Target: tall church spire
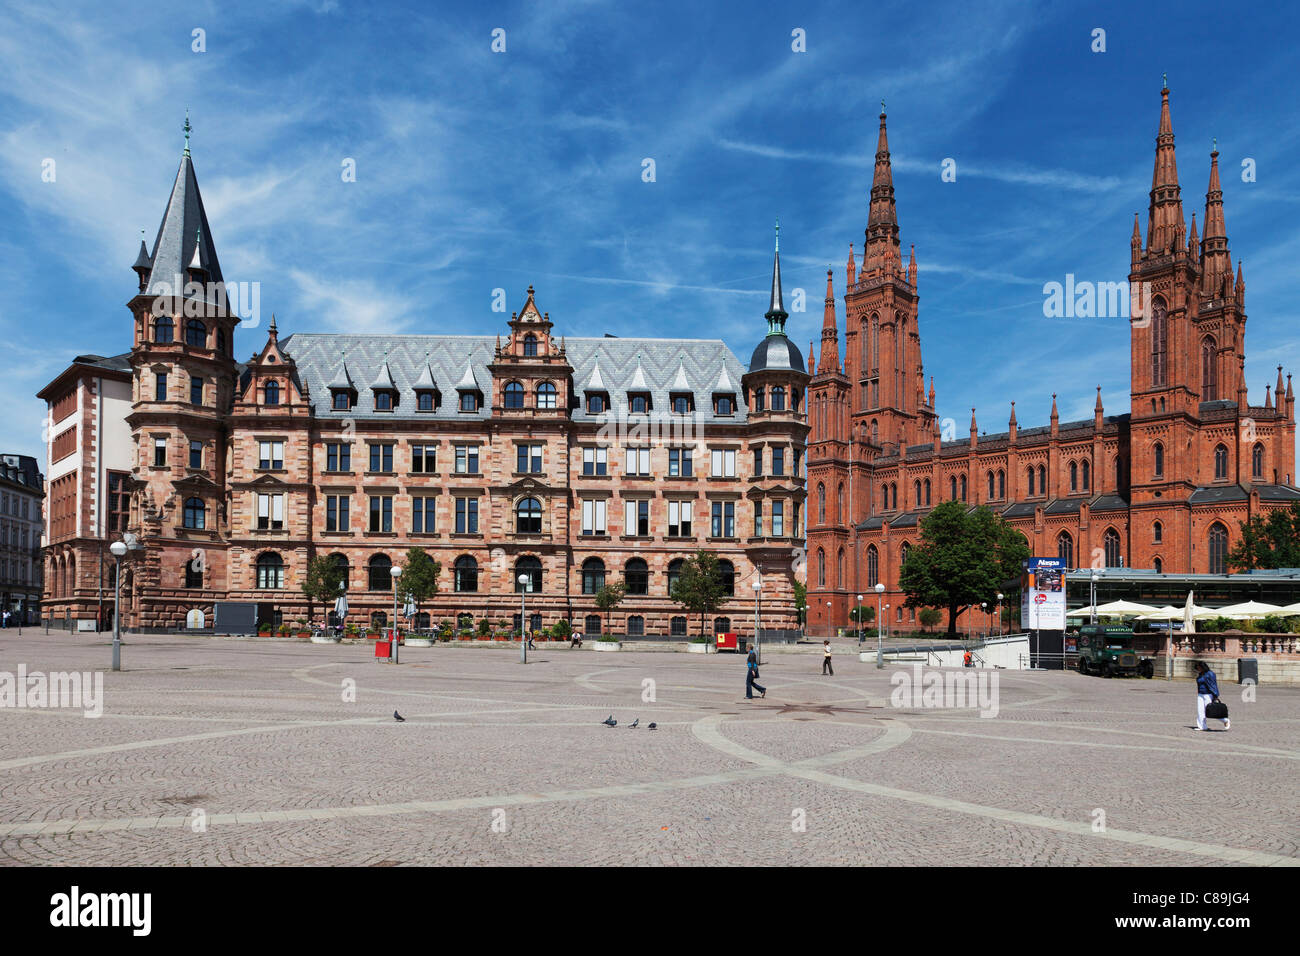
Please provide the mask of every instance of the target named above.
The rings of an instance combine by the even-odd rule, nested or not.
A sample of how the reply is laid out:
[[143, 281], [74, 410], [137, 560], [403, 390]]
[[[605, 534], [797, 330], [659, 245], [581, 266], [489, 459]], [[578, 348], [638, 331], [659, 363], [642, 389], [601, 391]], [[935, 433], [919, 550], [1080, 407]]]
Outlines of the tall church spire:
[[840, 360], [834, 296], [832, 281], [832, 270], [828, 265], [826, 295], [825, 299], [820, 361], [817, 370], [819, 374], [840, 373]]
[[1184, 220], [1181, 203], [1169, 101], [1169, 91], [1166, 86], [1161, 92], [1161, 109], [1150, 199], [1147, 241], [1147, 252], [1158, 255], [1169, 251], [1176, 243], [1181, 246]]
[[886, 118], [882, 103], [878, 140], [872, 186], [864, 252], [863, 272], [876, 271], [899, 259], [899, 230], [897, 221], [891, 163], [887, 137]]
[[1216, 147], [1211, 154], [1211, 169], [1207, 190], [1204, 223], [1204, 234], [1201, 245], [1202, 289], [1213, 298], [1220, 298], [1225, 277], [1231, 277], [1231, 263], [1225, 224], [1218, 161], [1219, 154]]

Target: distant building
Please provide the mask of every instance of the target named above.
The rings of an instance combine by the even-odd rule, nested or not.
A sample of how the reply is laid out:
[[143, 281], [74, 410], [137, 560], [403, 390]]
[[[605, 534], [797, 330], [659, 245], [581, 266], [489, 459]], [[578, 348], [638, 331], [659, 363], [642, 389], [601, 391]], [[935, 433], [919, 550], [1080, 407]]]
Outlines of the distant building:
[[41, 538], [43, 526], [44, 483], [36, 458], [24, 455], [4, 454], [0, 456], [0, 609], [9, 611], [25, 623], [33, 623], [37, 620], [42, 587]]
[[[1130, 410], [1106, 416], [1098, 388], [1093, 419], [1059, 423], [1054, 394], [1049, 425], [1020, 429], [1012, 401], [1007, 432], [980, 434], [972, 408], [968, 439], [942, 434], [932, 378], [927, 392], [922, 364], [915, 255], [903, 264], [883, 112], [861, 267], [849, 252], [843, 363], [829, 278], [819, 363], [809, 387], [808, 603], [811, 629], [845, 625], [855, 600], [883, 583], [892, 625], [916, 622], [898, 586], [900, 568], [926, 514], [943, 500], [990, 506], [1022, 533], [1034, 555], [1063, 557], [1068, 567], [1142, 567], [1165, 572], [1222, 574], [1243, 520], [1300, 500], [1295, 481], [1295, 399], [1290, 378], [1279, 371], [1259, 404], [1249, 403], [1244, 375], [1245, 283], [1239, 261], [1234, 277], [1227, 239], [1217, 152], [1211, 153], [1202, 236], [1184, 221], [1167, 88], [1161, 101], [1146, 241], [1134, 217], [1129, 285], [1151, 291], [1143, 319], [1130, 323], [1131, 379]], [[1008, 341], [989, 341], [987, 354], [972, 358], [972, 372], [1016, 346]]]
[[[624, 582], [628, 595], [610, 621], [616, 633], [685, 636], [701, 627], [668, 594], [683, 561], [702, 548], [718, 554], [728, 595], [705, 629], [752, 632], [756, 600], [750, 584], [761, 578], [763, 627], [793, 628], [803, 528], [806, 382], [803, 356], [787, 336], [777, 251], [766, 328], [747, 369], [719, 339], [584, 338], [556, 336], [531, 287], [501, 336], [460, 334], [464, 320], [438, 315], [439, 335], [295, 333], [281, 338], [273, 316], [264, 343], [246, 363], [235, 362], [232, 337], [239, 319], [227, 306], [220, 266], [187, 147], [152, 252], [140, 244], [131, 351], [111, 358], [81, 356], [39, 394], [51, 407], [51, 505], [45, 608], [54, 619], [95, 617], [113, 594], [105, 543], [133, 533], [144, 546], [124, 561], [122, 615], [128, 627], [181, 628], [195, 610], [210, 627], [215, 601], [258, 602], [286, 623], [310, 614], [301, 585], [309, 559], [324, 555], [346, 569], [351, 622], [384, 623], [393, 612], [391, 569], [411, 547], [422, 547], [442, 564], [439, 595], [424, 604], [417, 624], [515, 620], [526, 578], [530, 624], [545, 627], [563, 619], [588, 632], [606, 626], [593, 598], [604, 583]], [[174, 296], [177, 276], [196, 285]], [[319, 621], [327, 612], [318, 602], [310, 612]]]

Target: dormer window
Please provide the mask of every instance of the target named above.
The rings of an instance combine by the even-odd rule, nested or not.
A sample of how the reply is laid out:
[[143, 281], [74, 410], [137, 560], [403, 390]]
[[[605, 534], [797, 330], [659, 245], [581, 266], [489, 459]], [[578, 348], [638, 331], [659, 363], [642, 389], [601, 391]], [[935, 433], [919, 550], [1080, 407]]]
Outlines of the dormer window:
[[352, 406], [351, 398], [351, 394], [348, 390], [342, 389], [336, 389], [331, 392], [332, 402], [331, 406], [333, 410], [344, 411], [350, 410]]
[[534, 357], [538, 356], [537, 340], [536, 336], [532, 333], [527, 333], [523, 339], [523, 353], [524, 357]]
[[270, 406], [280, 405], [280, 386], [277, 381], [272, 380], [267, 382], [264, 388], [264, 404]]
[[440, 403], [438, 393], [434, 390], [419, 390], [417, 393], [417, 410], [421, 412], [431, 412], [436, 411]]
[[735, 412], [735, 399], [734, 394], [714, 394], [714, 410], [716, 415], [721, 416], [732, 416]]
[[395, 395], [392, 391], [386, 390], [376, 390], [374, 393], [374, 407], [376, 411], [392, 411], [395, 404]]
[[651, 401], [649, 393], [629, 393], [629, 412], [633, 414], [644, 414], [648, 413], [651, 407]]
[[520, 409], [524, 408], [524, 401], [525, 391], [523, 385], [517, 381], [511, 381], [505, 386], [504, 393], [504, 407], [508, 409]]
[[586, 394], [587, 412], [590, 414], [602, 414], [606, 412], [609, 406], [607, 393], [601, 392], [594, 392]]
[[460, 393], [459, 410], [462, 412], [477, 412], [479, 409], [479, 393], [472, 391], [464, 391]]
[[691, 410], [692, 400], [690, 394], [678, 393], [670, 397], [672, 412], [675, 414], [689, 414]]

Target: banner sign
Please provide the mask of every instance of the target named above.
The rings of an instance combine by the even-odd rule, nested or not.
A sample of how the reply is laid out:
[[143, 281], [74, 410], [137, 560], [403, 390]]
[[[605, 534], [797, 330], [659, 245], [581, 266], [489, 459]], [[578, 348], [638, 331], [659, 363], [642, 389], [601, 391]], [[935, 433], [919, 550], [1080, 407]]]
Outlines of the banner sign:
[[1059, 558], [1030, 558], [1024, 562], [1024, 573], [1021, 586], [1022, 600], [1022, 627], [1033, 630], [1064, 630], [1066, 610], [1065, 573], [1067, 569], [1064, 560]]

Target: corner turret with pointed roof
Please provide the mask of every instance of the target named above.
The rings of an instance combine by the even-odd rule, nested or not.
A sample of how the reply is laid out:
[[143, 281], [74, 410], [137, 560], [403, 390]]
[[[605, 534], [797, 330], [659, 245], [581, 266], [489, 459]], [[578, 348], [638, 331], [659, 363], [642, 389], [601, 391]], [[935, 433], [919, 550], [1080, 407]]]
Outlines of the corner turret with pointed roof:
[[776, 224], [776, 235], [770, 292], [769, 308], [765, 314], [767, 321], [767, 334], [752, 353], [749, 368], [750, 373], [772, 369], [789, 370], [802, 374], [805, 360], [797, 347], [787, 336], [785, 326], [788, 314], [784, 308], [779, 255], [779, 219]]

